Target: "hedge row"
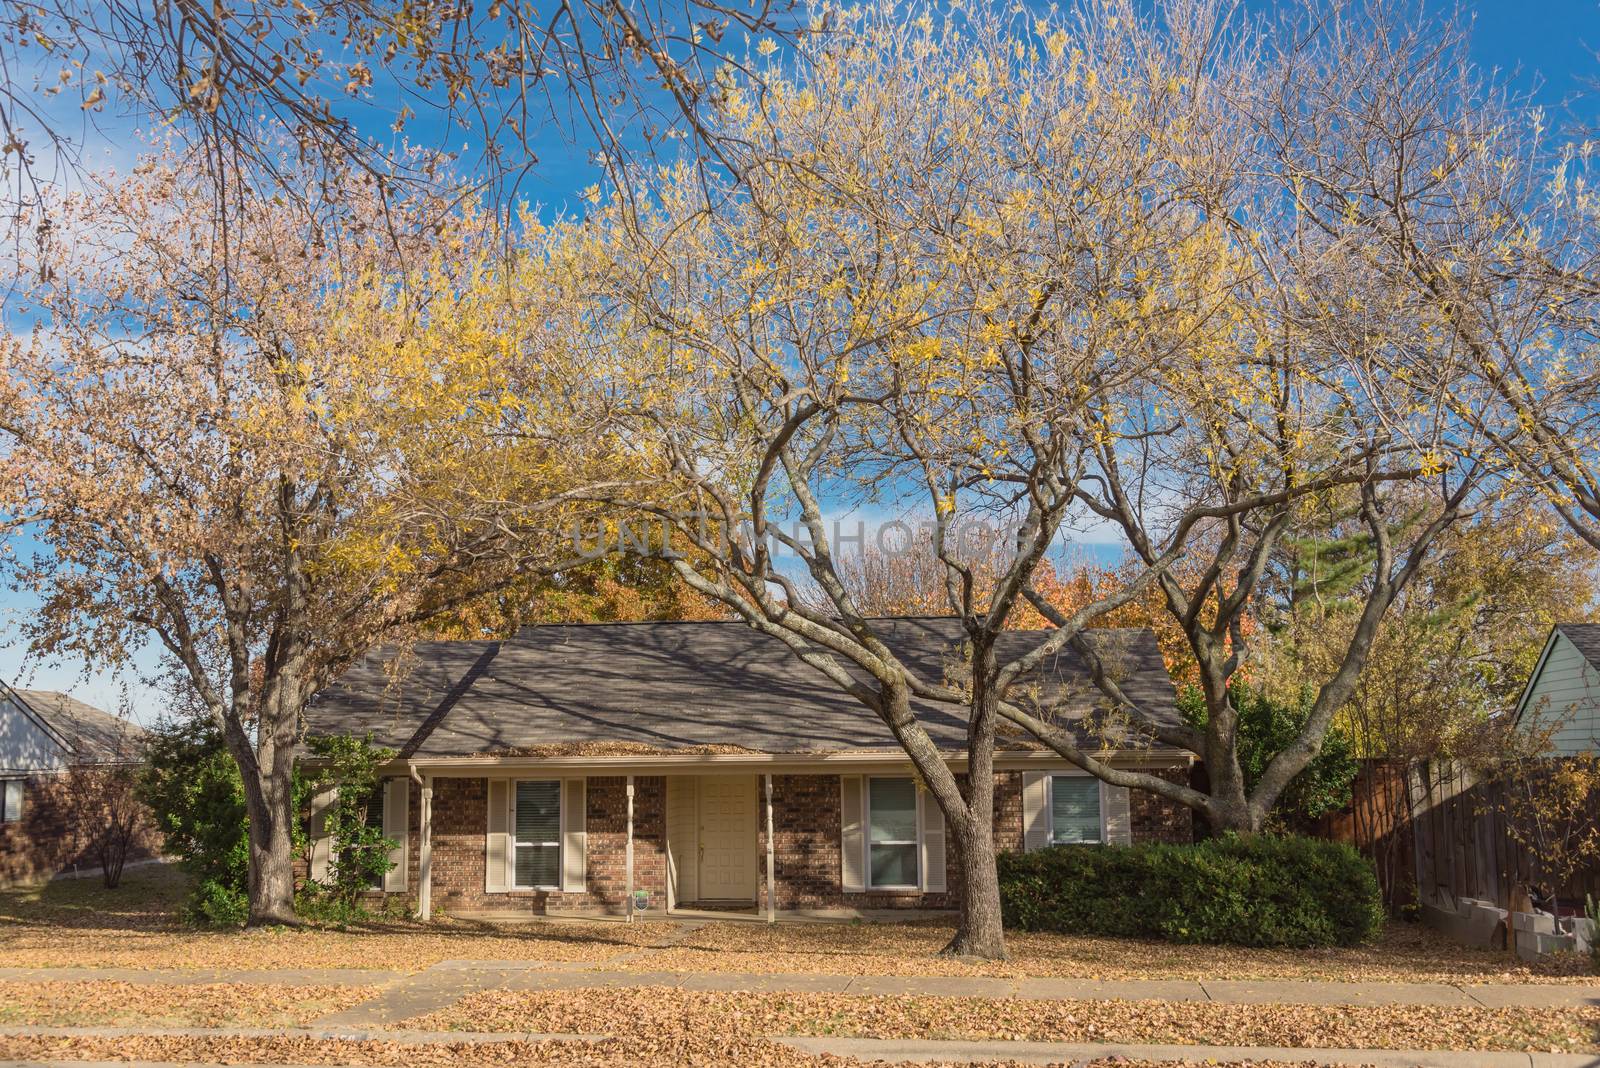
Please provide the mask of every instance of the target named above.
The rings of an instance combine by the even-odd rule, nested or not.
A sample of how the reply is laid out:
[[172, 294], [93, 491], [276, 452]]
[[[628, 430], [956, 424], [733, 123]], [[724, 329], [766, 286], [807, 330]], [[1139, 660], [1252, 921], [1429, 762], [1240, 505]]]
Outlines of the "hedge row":
[[1011, 929], [1156, 938], [1175, 942], [1300, 947], [1358, 944], [1375, 936], [1383, 918], [1378, 882], [1370, 865], [1349, 845], [1295, 837], [1224, 837], [1192, 845], [1058, 846], [1026, 854], [1004, 854], [998, 859], [1004, 921]]

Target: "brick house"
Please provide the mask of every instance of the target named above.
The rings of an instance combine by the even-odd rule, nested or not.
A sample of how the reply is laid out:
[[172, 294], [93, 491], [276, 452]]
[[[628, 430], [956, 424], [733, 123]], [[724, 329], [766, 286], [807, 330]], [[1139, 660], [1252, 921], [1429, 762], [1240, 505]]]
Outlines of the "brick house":
[[[396, 673], [392, 652], [377, 650], [314, 701], [307, 714], [311, 733], [366, 735], [398, 755], [385, 772], [371, 815], [398, 844], [382, 891], [411, 898], [419, 912], [501, 918], [517, 914], [730, 911], [848, 916], [879, 909], [949, 907], [956, 882], [940, 813], [882, 722], [776, 641], [736, 621], [539, 626], [510, 640], [429, 642], [410, 649], [407, 670]], [[1192, 831], [1188, 810], [1151, 795], [1106, 785], [1039, 747], [1011, 737], [997, 753], [996, 833], [1001, 850], [1032, 849], [1054, 842], [1189, 841]], [[1091, 636], [1125, 692], [1144, 706], [1174, 714], [1174, 690], [1151, 632], [1099, 630]], [[937, 678], [942, 665], [959, 663], [962, 632], [952, 618], [881, 620], [881, 632], [902, 659]], [[1098, 706], [1086, 665], [1072, 652], [1060, 653], [1043, 682], [1068, 689], [1068, 722], [1090, 716]], [[959, 776], [964, 764], [965, 722], [956, 714], [923, 705], [918, 715]], [[1189, 754], [1145, 747], [1111, 752], [1111, 762], [1187, 779]], [[318, 835], [320, 802], [312, 801], [311, 875], [327, 871], [329, 840]]]
[[[139, 725], [57, 692], [14, 689], [0, 682], [0, 886], [52, 877], [81, 859], [84, 838], [65, 796], [72, 770], [140, 764], [147, 733]], [[159, 836], [147, 820], [141, 822], [129, 853], [132, 858], [153, 856], [159, 851]]]

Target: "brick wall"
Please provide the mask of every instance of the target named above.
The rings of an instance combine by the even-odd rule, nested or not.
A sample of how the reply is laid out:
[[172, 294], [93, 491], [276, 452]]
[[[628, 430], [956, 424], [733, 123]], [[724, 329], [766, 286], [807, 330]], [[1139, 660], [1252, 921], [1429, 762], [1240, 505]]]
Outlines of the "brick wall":
[[[485, 837], [487, 821], [487, 780], [443, 777], [434, 780], [433, 833], [433, 905], [438, 911], [549, 911], [602, 909], [618, 913], [626, 909], [626, 779], [622, 775], [586, 779], [587, 889], [584, 893], [520, 890], [491, 894], [485, 892]], [[776, 902], [779, 909], [832, 908], [944, 908], [956, 905], [956, 860], [952, 840], [946, 840], [948, 893], [883, 892], [843, 893], [840, 884], [840, 787], [837, 775], [774, 775], [773, 790]], [[660, 775], [635, 778], [634, 887], [646, 893], [650, 910], [666, 909], [666, 778]], [[1188, 842], [1193, 835], [1189, 809], [1147, 793], [1133, 790], [1129, 803], [1134, 841]], [[996, 773], [995, 831], [997, 851], [1019, 850], [1023, 844], [1022, 773], [1009, 771]], [[419, 885], [420, 787], [413, 781], [408, 802], [407, 900], [414, 902]], [[758, 868], [762, 887], [759, 905], [765, 907], [765, 800], [759, 811]], [[1187, 774], [1180, 768], [1160, 773], [1180, 780]]]
[[[434, 779], [432, 879], [434, 908], [445, 912], [483, 910], [541, 912], [602, 909], [616, 913], [626, 909], [626, 777], [588, 777], [585, 810], [587, 891], [580, 893], [534, 890], [485, 891], [485, 839], [487, 824], [487, 779], [440, 778]], [[666, 909], [665, 811], [665, 779], [660, 776], [635, 777], [634, 888], [646, 892], [648, 909]], [[408, 896], [414, 898], [419, 883], [420, 793], [414, 783], [411, 792], [411, 835], [408, 844]]]
[[[45, 880], [69, 869], [76, 862], [83, 867], [98, 867], [98, 859], [86, 854], [84, 840], [73, 820], [65, 799], [67, 779], [64, 775], [48, 774], [29, 778], [24, 785], [22, 820], [0, 823], [0, 886]], [[160, 855], [161, 835], [151, 819], [141, 820], [129, 849], [128, 862]]]
[[[1132, 840], [1136, 843], [1154, 841], [1176, 844], [1187, 844], [1193, 841], [1193, 812], [1188, 807], [1147, 791], [1130, 790], [1130, 811]], [[1160, 777], [1182, 784], [1188, 783], [1188, 768], [1177, 767], [1152, 772]]]

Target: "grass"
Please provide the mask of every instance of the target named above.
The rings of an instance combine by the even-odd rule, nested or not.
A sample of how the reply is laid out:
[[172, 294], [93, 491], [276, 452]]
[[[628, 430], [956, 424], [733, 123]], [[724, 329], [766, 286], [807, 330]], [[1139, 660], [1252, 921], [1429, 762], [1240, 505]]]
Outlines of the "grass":
[[1502, 952], [1461, 946], [1418, 925], [1391, 924], [1377, 942], [1364, 947], [1295, 951], [1193, 946], [1104, 937], [1017, 933], [1010, 936], [1011, 961], [969, 962], [936, 956], [951, 934], [945, 922], [765, 925], [718, 921], [693, 930], [662, 920], [632, 924], [572, 921], [508, 925], [452, 920], [426, 925], [391, 918], [341, 930], [327, 928], [203, 931], [183, 925], [176, 912], [185, 888], [181, 874], [165, 865], [131, 869], [116, 891], [106, 891], [97, 879], [57, 880], [41, 886], [0, 890], [0, 961], [11, 967], [97, 966], [154, 969], [339, 967], [417, 971], [445, 959], [573, 962], [608, 968], [768, 973], [1037, 976], [1082, 978], [1301, 979], [1357, 981], [1516, 982], [1595, 982], [1588, 960], [1577, 956], [1536, 965], [1519, 962]]

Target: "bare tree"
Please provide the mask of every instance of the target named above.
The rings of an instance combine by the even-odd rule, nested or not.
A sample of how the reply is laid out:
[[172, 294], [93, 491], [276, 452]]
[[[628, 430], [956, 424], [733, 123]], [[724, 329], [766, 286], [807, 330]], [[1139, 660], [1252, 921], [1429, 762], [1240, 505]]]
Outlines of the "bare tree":
[[93, 861], [99, 868], [106, 889], [117, 889], [134, 842], [141, 832], [151, 828], [150, 813], [138, 796], [136, 768], [129, 765], [84, 765], [71, 766], [60, 780], [62, 810], [72, 829], [77, 856]]

